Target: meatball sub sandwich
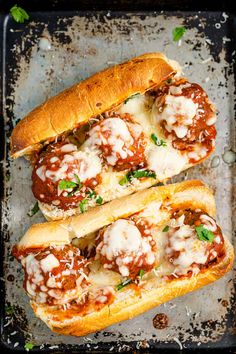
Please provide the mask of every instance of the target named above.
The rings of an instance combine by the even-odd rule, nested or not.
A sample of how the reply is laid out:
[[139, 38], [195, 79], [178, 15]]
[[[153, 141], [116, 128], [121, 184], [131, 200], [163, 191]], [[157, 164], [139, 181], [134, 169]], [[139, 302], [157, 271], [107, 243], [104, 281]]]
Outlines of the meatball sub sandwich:
[[103, 71], [51, 98], [28, 114], [14, 129], [11, 138], [11, 152], [13, 157], [28, 155], [33, 163], [32, 184], [33, 193], [39, 202], [42, 211], [47, 219], [59, 219], [83, 212], [91, 207], [151, 186], [165, 180], [206, 159], [214, 149], [216, 133], [215, 125], [216, 119], [215, 109], [204, 90], [198, 85], [180, 77], [181, 70], [177, 63], [168, 59], [162, 53], [149, 53]]
[[53, 331], [63, 334], [81, 336], [104, 328], [117, 322], [129, 319], [171, 299], [197, 289], [222, 277], [232, 266], [234, 255], [232, 246], [222, 232], [215, 219], [215, 203], [211, 190], [199, 181], [189, 181], [160, 187], [153, 187], [145, 191], [140, 191], [130, 196], [126, 196], [90, 210], [86, 213], [63, 220], [34, 225], [29, 229], [14, 249], [14, 255], [21, 263], [25, 273], [24, 287], [30, 298], [31, 305], [36, 315], [42, 319]]

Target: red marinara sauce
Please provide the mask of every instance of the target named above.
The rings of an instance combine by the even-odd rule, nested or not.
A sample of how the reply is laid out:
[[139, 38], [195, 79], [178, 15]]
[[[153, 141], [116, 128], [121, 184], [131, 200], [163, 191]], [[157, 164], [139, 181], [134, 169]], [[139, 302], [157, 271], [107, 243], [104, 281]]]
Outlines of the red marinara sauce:
[[[68, 145], [74, 146], [74, 151], [78, 150], [76, 146], [65, 140], [64, 141], [51, 144], [40, 155], [34, 166], [32, 174], [32, 190], [35, 198], [42, 202], [54, 205], [61, 209], [66, 210], [77, 206], [80, 201], [85, 198], [87, 191], [92, 190], [99, 182], [100, 178], [98, 174], [95, 178], [88, 179], [82, 183], [82, 187], [78, 190], [73, 189], [70, 191], [64, 190], [60, 190], [59, 186], [60, 180], [55, 181], [53, 178], [50, 178], [45, 175], [46, 170], [51, 172], [49, 173], [56, 173], [59, 169], [63, 168], [62, 162], [66, 155], [70, 155], [73, 151], [63, 151], [63, 146]], [[71, 180], [71, 176], [74, 177], [74, 172], [81, 161], [74, 159], [65, 163], [67, 167], [65, 180], [69, 181]], [[39, 176], [44, 175], [44, 180]]]

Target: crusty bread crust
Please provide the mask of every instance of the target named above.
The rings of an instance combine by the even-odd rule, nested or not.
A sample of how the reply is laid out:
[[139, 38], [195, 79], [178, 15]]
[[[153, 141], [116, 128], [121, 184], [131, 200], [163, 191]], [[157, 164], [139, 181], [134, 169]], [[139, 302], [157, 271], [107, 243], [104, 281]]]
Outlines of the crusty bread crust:
[[174, 207], [178, 206], [200, 208], [205, 211], [210, 215], [215, 216], [215, 202], [211, 190], [200, 181], [195, 180], [163, 186], [154, 187], [136, 193], [130, 196], [126, 196], [112, 201], [106, 204], [94, 208], [83, 214], [71, 217], [65, 220], [55, 221], [39, 224], [32, 225], [17, 245], [18, 249], [34, 248], [41, 247], [47, 247], [53, 245], [61, 245], [70, 243], [74, 237], [82, 237], [107, 225], [122, 217], [126, 217], [144, 209], [151, 201], [163, 201], [168, 200], [168, 203]]
[[220, 278], [230, 270], [232, 266], [234, 258], [234, 254], [233, 247], [225, 237], [226, 255], [222, 261], [210, 267], [192, 278], [185, 278], [175, 279], [167, 283], [161, 284], [156, 289], [141, 291], [140, 295], [129, 296], [125, 300], [116, 302], [99, 310], [101, 311], [93, 312], [83, 317], [74, 314], [70, 316], [70, 311], [50, 309], [50, 306], [41, 305], [31, 302], [31, 305], [36, 315], [47, 324], [50, 329], [55, 332], [66, 335], [82, 336], [94, 332], [98, 331], [118, 322], [130, 319], [166, 302], [172, 299], [198, 289]]
[[98, 115], [118, 105], [128, 97], [136, 93], [142, 93], [172, 76], [180, 69], [178, 65], [175, 61], [170, 61], [161, 53], [147, 53], [124, 63], [120, 64], [97, 73], [85, 80], [71, 87], [51, 98], [41, 105], [36, 108], [17, 124], [12, 133], [11, 140], [11, 155], [15, 158], [32, 152], [39, 149], [42, 142], [54, 140], [57, 136], [78, 126], [87, 122], [90, 118]]
[[[141, 210], [152, 201], [163, 201], [174, 208], [183, 207], [200, 208], [211, 216], [215, 216], [215, 201], [211, 190], [199, 180], [193, 180], [180, 183], [158, 187], [153, 187], [147, 190], [139, 192], [130, 196], [121, 198], [90, 210], [85, 214], [74, 216], [69, 219], [62, 221], [56, 221], [33, 225], [26, 233], [17, 246], [19, 251], [29, 248], [40, 247], [47, 247], [51, 245], [62, 245], [70, 243], [74, 237], [82, 237], [89, 233], [99, 229], [104, 226], [109, 224], [119, 218], [126, 217]], [[52, 331], [67, 335], [81, 336], [93, 332], [100, 330], [115, 323], [132, 318], [150, 309], [174, 298], [195, 290], [216, 280], [229, 271], [233, 263], [234, 255], [233, 247], [225, 237], [225, 257], [218, 263], [213, 265], [202, 271], [197, 275], [190, 278], [182, 278], [176, 279], [151, 287], [151, 280], [149, 285], [150, 290], [145, 289], [141, 289], [141, 294], [134, 294], [128, 297], [124, 300], [117, 300], [109, 306], [106, 306], [99, 311], [95, 311], [83, 316], [81, 316], [69, 310], [59, 310], [47, 305], [41, 305], [31, 301], [31, 305], [36, 315], [45, 322]], [[126, 291], [129, 289], [125, 288], [121, 291]]]

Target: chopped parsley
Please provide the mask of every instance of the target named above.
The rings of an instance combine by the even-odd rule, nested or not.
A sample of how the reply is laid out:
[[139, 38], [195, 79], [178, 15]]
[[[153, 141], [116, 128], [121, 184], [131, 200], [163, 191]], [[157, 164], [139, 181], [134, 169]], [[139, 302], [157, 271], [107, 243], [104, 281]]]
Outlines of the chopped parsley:
[[85, 211], [85, 206], [87, 205], [88, 201], [87, 199], [83, 199], [79, 204], [79, 206], [81, 213], [84, 213]]
[[160, 139], [156, 136], [157, 135], [153, 133], [152, 135], [151, 133], [151, 140], [153, 141], [155, 145], [160, 146], [165, 146], [163, 147], [167, 146], [166, 142], [164, 140]]
[[6, 315], [10, 316], [11, 315], [14, 313], [14, 307], [10, 305], [5, 307], [5, 311]]
[[146, 272], [142, 269], [140, 269], [139, 274], [140, 279], [142, 279], [145, 273]]
[[124, 104], [125, 104], [131, 99], [132, 99], [137, 96], [141, 94], [139, 93], [135, 93], [137, 94], [132, 95], [126, 99], [124, 100]]
[[89, 192], [85, 192], [87, 193], [89, 198], [91, 198], [91, 199], [96, 197], [97, 195], [95, 191], [91, 190], [87, 191]]
[[65, 180], [61, 180], [58, 185], [60, 190], [64, 190], [77, 187], [77, 183], [75, 182]]
[[162, 232], [168, 232], [169, 230], [169, 226], [167, 225], [163, 228]]
[[119, 182], [120, 185], [122, 186], [128, 184], [131, 180], [130, 175], [129, 177], [129, 173], [127, 173]]
[[38, 200], [33, 207], [27, 214], [27, 215], [31, 217], [36, 214], [39, 210]]
[[121, 289], [131, 283], [133, 281], [130, 279], [126, 279], [128, 280], [125, 280], [119, 284], [118, 284], [116, 288], [117, 288], [117, 291], [121, 290]]
[[81, 188], [82, 186], [82, 184], [78, 175], [76, 174], [74, 174], [74, 178], [75, 177], [78, 188]]
[[186, 31], [186, 28], [182, 26], [183, 27], [177, 27], [173, 29], [172, 33], [173, 41], [175, 41], [175, 42], [180, 40], [183, 36]]
[[156, 179], [156, 173], [152, 171], [144, 170], [138, 170], [134, 171], [131, 171], [126, 174], [119, 182], [120, 185], [122, 186], [130, 182], [132, 178], [137, 178], [148, 177]]
[[97, 200], [96, 198], [96, 203], [100, 205], [103, 203], [103, 198], [100, 196], [98, 196]]
[[168, 78], [166, 81], [167, 85], [168, 84], [172, 83], [172, 78]]
[[34, 348], [34, 344], [29, 342], [27, 344], [26, 342], [24, 347], [28, 352], [28, 350], [32, 350]]
[[29, 19], [29, 16], [27, 12], [22, 8], [16, 5], [15, 5], [10, 9], [10, 13], [12, 17], [16, 22], [20, 23], [24, 23], [24, 21]]
[[69, 197], [73, 196], [75, 192], [79, 190], [83, 186], [80, 180], [80, 179], [77, 174], [74, 174], [74, 179], [75, 177], [76, 182], [65, 180], [61, 180], [58, 185], [60, 190], [65, 190], [73, 188], [71, 189], [74, 189], [66, 196]]
[[212, 232], [206, 228], [202, 224], [198, 226], [195, 226], [195, 229], [197, 233], [198, 237], [201, 241], [213, 242], [214, 238], [214, 236], [213, 232]]
[[134, 178], [138, 178], [147, 177], [156, 178], [156, 176], [155, 172], [146, 170], [135, 170], [137, 171], [133, 171], [132, 176]]
[[94, 191], [90, 189], [88, 192], [85, 192], [88, 194], [88, 198], [93, 199], [91, 198], [96, 198], [96, 203], [100, 205], [103, 203], [103, 198], [101, 196], [97, 195], [98, 194]]

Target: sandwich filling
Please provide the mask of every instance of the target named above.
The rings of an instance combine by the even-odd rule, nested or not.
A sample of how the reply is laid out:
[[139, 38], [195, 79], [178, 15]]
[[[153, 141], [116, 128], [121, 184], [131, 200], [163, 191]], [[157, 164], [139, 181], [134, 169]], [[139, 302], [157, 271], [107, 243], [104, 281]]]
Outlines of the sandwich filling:
[[216, 133], [215, 126], [216, 118], [215, 109], [204, 90], [198, 85], [194, 83], [190, 83], [185, 79], [173, 79], [141, 95], [135, 95], [126, 100], [119, 107], [92, 119], [85, 125], [76, 129], [67, 136], [58, 137], [58, 141], [47, 145], [36, 159], [32, 175], [32, 189], [35, 196], [49, 213], [53, 213], [54, 219], [84, 211], [89, 207], [129, 194], [136, 190], [148, 187], [159, 181], [163, 181], [179, 173], [183, 170], [207, 157], [214, 150]]
[[83, 237], [73, 239], [71, 244], [60, 246], [51, 246], [43, 249], [14, 249], [14, 254], [21, 263], [25, 272], [24, 287], [32, 301], [38, 304], [43, 304], [59, 311], [68, 310], [68, 315], [78, 314], [82, 316], [119, 300], [129, 298], [132, 294], [148, 291], [166, 283], [177, 279], [193, 277], [219, 262], [225, 255], [224, 239], [220, 228], [212, 217], [200, 209], [172, 209], [168, 202], [152, 202], [146, 208], [128, 217], [119, 219], [104, 228]]

